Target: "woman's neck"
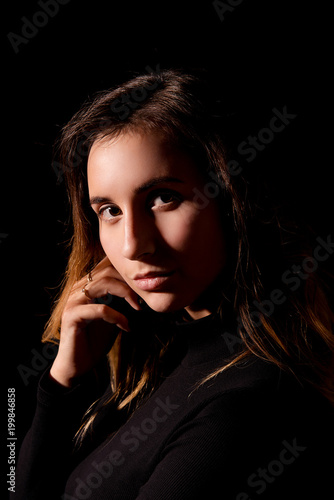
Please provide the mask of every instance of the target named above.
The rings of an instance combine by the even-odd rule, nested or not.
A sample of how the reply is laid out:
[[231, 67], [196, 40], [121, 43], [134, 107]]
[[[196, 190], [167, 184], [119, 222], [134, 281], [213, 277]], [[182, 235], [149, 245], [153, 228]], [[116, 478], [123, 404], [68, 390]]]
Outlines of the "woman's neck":
[[195, 320], [203, 318], [211, 314], [217, 310], [221, 301], [221, 293], [219, 293], [219, 284], [218, 280], [215, 280], [193, 303], [185, 308], [186, 312]]
[[213, 312], [206, 308], [200, 309], [195, 309], [191, 306], [187, 306], [189, 307], [185, 307], [186, 312], [191, 316], [191, 318], [195, 320], [203, 318], [211, 314]]

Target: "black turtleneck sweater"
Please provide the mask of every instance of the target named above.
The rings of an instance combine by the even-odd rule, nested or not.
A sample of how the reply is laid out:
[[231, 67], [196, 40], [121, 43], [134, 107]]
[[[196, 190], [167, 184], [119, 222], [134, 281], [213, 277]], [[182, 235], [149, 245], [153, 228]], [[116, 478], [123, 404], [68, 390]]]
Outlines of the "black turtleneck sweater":
[[102, 440], [73, 454], [73, 435], [78, 428], [84, 411], [96, 396], [86, 380], [68, 390], [60, 387], [49, 378], [47, 371], [42, 377], [38, 389], [36, 413], [31, 428], [22, 445], [16, 475], [16, 492], [10, 497], [14, 500], [59, 500], [195, 500], [204, 498], [226, 500], [326, 498], [330, 475], [333, 471], [333, 413], [322, 398], [273, 365], [253, 357], [225, 371], [203, 385], [199, 385], [203, 378], [225, 363], [231, 356], [231, 337], [225, 334], [217, 318], [211, 316], [200, 320], [178, 325], [176, 334], [184, 336], [187, 346], [186, 353], [178, 365], [159, 387], [131, 416], [126, 422], [118, 427], [107, 412], [101, 413], [97, 426], [97, 435], [105, 434]]

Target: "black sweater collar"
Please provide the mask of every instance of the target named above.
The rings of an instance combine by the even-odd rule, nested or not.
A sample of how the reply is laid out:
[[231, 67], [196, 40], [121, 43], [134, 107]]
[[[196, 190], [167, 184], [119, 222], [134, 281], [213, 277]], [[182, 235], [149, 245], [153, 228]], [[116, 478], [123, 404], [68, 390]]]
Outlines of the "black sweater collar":
[[229, 345], [226, 341], [226, 329], [221, 319], [218, 314], [214, 313], [198, 320], [184, 321], [180, 321], [176, 322], [176, 334], [182, 336], [187, 346], [187, 351], [182, 364], [191, 366], [199, 364], [209, 364], [216, 365], [221, 363], [226, 359], [231, 357], [232, 353], [230, 352]]

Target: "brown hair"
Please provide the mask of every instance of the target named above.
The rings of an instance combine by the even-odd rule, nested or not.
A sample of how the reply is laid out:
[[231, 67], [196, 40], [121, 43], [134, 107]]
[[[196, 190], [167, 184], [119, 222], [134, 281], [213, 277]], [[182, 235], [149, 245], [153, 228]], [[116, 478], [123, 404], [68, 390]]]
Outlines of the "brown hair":
[[[90, 148], [95, 140], [108, 136], [112, 137], [132, 131], [151, 133], [160, 132], [170, 141], [181, 146], [193, 155], [210, 180], [214, 179], [220, 190], [219, 202], [226, 217], [226, 231], [230, 232], [231, 249], [228, 265], [229, 271], [219, 289], [220, 311], [229, 306], [236, 329], [232, 337], [243, 346], [235, 353], [231, 347], [231, 362], [223, 366], [209, 378], [252, 354], [292, 372], [303, 383], [311, 384], [327, 398], [334, 403], [333, 370], [334, 339], [332, 331], [333, 314], [325, 294], [325, 288], [316, 272], [309, 272], [306, 279], [299, 280], [300, 284], [292, 289], [282, 278], [286, 270], [313, 257], [312, 248], [301, 247], [298, 232], [292, 222], [285, 223], [276, 207], [255, 203], [251, 196], [252, 187], [241, 174], [233, 175], [229, 169], [223, 137], [224, 124], [217, 115], [211, 90], [202, 78], [190, 73], [177, 70], [166, 70], [138, 76], [112, 89], [100, 93], [82, 107], [64, 128], [57, 144], [58, 173], [65, 176], [72, 212], [74, 234], [71, 241], [71, 252], [60, 295], [45, 330], [43, 341], [58, 340], [62, 313], [73, 285], [93, 268], [105, 256], [100, 244], [94, 215], [88, 204], [86, 165]], [[170, 350], [169, 340], [152, 335], [148, 340], [150, 347], [143, 352], [134, 338], [120, 336], [109, 355], [113, 393], [108, 403], [119, 409], [128, 408], [150, 393], [160, 381], [161, 362]], [[265, 305], [275, 292], [280, 299], [270, 310], [265, 311]], [[226, 333], [230, 342], [232, 331]]]

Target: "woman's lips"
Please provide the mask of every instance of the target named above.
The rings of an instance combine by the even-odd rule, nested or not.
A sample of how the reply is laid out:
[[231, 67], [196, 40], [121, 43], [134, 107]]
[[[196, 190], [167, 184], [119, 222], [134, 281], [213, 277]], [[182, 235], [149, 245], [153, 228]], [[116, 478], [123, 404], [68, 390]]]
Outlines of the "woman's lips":
[[169, 280], [174, 273], [174, 271], [167, 273], [150, 273], [145, 276], [139, 277], [134, 279], [136, 286], [140, 289], [144, 291], [151, 291], [156, 290], [163, 287], [165, 283]]

